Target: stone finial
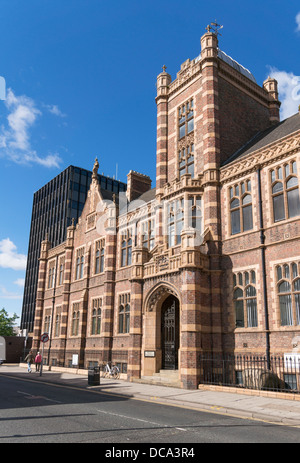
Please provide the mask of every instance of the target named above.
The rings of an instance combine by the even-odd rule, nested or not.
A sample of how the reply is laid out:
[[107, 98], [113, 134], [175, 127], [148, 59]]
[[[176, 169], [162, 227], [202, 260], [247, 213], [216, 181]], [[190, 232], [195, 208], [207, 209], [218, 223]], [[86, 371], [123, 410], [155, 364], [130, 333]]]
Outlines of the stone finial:
[[92, 175], [92, 179], [97, 179], [98, 172], [99, 166], [98, 160], [96, 156], [95, 162], [93, 168]]

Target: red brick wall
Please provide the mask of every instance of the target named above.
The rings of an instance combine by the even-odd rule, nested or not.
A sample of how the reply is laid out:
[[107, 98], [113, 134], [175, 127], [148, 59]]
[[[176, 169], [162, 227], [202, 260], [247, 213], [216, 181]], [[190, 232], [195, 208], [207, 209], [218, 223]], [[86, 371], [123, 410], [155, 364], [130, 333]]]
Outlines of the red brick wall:
[[226, 80], [219, 76], [218, 83], [219, 98], [220, 132], [221, 164], [234, 153], [253, 137], [256, 133], [267, 128], [271, 125], [269, 118], [269, 109], [260, 103], [246, 91], [242, 91]]

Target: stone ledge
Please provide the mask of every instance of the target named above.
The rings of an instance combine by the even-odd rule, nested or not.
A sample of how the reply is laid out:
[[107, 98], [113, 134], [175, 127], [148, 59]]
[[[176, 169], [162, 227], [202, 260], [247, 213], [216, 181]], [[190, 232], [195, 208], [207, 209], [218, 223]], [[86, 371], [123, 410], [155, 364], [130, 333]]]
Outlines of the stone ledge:
[[198, 389], [205, 391], [226, 392], [247, 395], [274, 398], [290, 400], [300, 401], [300, 394], [274, 391], [269, 391], [249, 389], [243, 388], [226, 386], [208, 385], [199, 384]]

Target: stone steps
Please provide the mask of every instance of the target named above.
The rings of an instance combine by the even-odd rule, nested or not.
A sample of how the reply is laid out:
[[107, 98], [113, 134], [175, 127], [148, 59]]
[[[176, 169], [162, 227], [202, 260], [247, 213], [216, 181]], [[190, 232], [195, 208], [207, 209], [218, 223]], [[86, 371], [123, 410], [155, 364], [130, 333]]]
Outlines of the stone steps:
[[142, 376], [142, 377], [138, 379], [134, 379], [134, 381], [140, 383], [157, 385], [173, 387], [181, 388], [181, 382], [179, 378], [179, 374], [178, 370], [160, 370], [160, 372], [156, 373], [155, 373], [151, 376]]

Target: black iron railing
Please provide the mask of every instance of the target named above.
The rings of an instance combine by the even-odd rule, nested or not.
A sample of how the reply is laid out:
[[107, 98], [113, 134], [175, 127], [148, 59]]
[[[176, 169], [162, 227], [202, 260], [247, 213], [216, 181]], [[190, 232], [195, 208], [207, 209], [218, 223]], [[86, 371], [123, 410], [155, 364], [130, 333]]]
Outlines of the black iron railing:
[[280, 356], [271, 356], [269, 360], [264, 356], [240, 355], [235, 355], [201, 354], [199, 361], [200, 369], [200, 384], [206, 384], [238, 387], [259, 390], [267, 390], [287, 392], [300, 392], [300, 354], [287, 354]]

